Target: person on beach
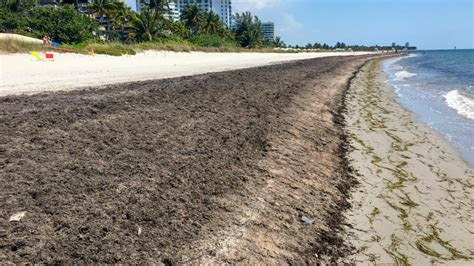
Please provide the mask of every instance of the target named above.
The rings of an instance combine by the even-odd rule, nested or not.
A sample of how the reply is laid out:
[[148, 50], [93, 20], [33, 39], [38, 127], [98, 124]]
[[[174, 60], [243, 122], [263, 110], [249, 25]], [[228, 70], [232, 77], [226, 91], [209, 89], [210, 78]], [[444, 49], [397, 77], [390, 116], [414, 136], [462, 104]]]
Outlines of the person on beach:
[[43, 46], [47, 47], [50, 46], [50, 40], [48, 36], [46, 34], [43, 38]]

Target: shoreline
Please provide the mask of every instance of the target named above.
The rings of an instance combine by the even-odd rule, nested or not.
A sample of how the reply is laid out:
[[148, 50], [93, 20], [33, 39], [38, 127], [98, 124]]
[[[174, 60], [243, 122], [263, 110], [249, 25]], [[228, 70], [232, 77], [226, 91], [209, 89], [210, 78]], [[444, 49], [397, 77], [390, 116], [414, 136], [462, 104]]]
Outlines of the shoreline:
[[434, 263], [466, 263], [474, 258], [473, 233], [467, 229], [474, 226], [472, 216], [473, 186], [474, 169], [440, 136], [417, 120], [414, 114], [402, 108], [396, 101], [394, 93], [385, 80], [380, 64], [380, 60], [374, 60], [361, 70], [352, 84], [347, 97], [346, 128], [352, 148], [347, 155], [360, 183], [352, 194], [352, 209], [347, 212], [348, 223], [353, 225], [347, 228], [346, 240], [356, 247], [357, 252], [348, 259], [353, 262], [364, 263], [393, 263], [406, 264], [415, 262], [423, 264]]
[[[387, 73], [385, 72], [383, 64], [390, 58], [385, 60], [381, 60], [379, 68], [379, 80], [382, 81], [385, 86], [386, 97], [388, 97], [402, 108], [406, 116], [410, 116], [411, 120], [415, 121], [418, 125], [423, 127], [425, 130], [430, 132], [435, 135], [437, 139], [441, 142], [443, 142], [443, 146], [447, 148], [450, 152], [454, 154], [466, 164], [472, 168], [474, 168], [474, 164], [470, 163], [464, 156], [461, 151], [454, 146], [454, 144], [450, 143], [441, 133], [429, 127], [425, 122], [421, 121], [417, 118], [417, 114], [413, 111], [404, 106], [400, 103], [396, 91], [395, 93], [396, 87], [389, 83], [389, 78]], [[404, 60], [403, 56], [400, 60]]]
[[[428, 73], [421, 69], [411, 69], [412, 73], [406, 72], [406, 67], [418, 67], [418, 63], [411, 64], [411, 63], [401, 61], [414, 59], [405, 58], [397, 62], [394, 60], [388, 60], [384, 61], [382, 68], [387, 77], [386, 83], [393, 88], [396, 100], [402, 107], [416, 116], [416, 120], [427, 126], [434, 132], [441, 137], [470, 165], [474, 167], [474, 148], [469, 140], [470, 131], [474, 130], [474, 125], [470, 125], [473, 121], [459, 111], [447, 98], [448, 94], [452, 96], [458, 93], [459, 86], [464, 87], [453, 80], [453, 85], [444, 84], [445, 89], [441, 91], [435, 90], [429, 83], [425, 89], [413, 84], [422, 83]], [[438, 75], [431, 82], [442, 82]], [[469, 98], [462, 98], [462, 101], [466, 100], [469, 101]], [[404, 72], [407, 76], [400, 75]], [[414, 53], [411, 57], [417, 57]], [[453, 87], [453, 90], [446, 88]], [[429, 94], [422, 95], [427, 92]]]

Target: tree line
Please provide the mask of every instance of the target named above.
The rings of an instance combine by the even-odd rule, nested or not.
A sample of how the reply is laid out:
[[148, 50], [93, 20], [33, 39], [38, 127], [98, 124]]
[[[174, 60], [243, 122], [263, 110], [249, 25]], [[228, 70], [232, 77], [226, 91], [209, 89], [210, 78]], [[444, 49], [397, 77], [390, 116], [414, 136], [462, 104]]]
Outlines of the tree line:
[[382, 51], [395, 50], [399, 51], [404, 50], [416, 50], [417, 48], [416, 46], [412, 46], [407, 42], [404, 46], [394, 43], [390, 46], [385, 46], [375, 45], [371, 46], [361, 45], [348, 45], [343, 42], [338, 42], [332, 46], [326, 43], [321, 43], [317, 42], [313, 44], [309, 43], [303, 46], [298, 45], [292, 46], [290, 45], [286, 47], [298, 49], [305, 49], [328, 50], [337, 50], [337, 49], [357, 51], [375, 51], [377, 50]]
[[187, 40], [205, 46], [213, 46], [232, 45], [251, 48], [256, 48], [264, 46], [276, 46], [282, 44], [281, 38], [277, 38], [276, 42], [264, 43], [261, 22], [258, 17], [254, 16], [249, 12], [233, 15], [233, 28], [226, 26], [214, 11], [203, 11], [197, 4], [191, 4], [183, 9], [178, 20], [170, 18], [170, 0], [143, 0], [140, 12], [136, 12], [122, 2], [115, 0], [94, 0], [89, 5], [81, 0], [60, 0], [58, 7], [39, 7], [37, 0], [0, 0], [0, 32], [16, 33], [37, 38], [49, 36], [52, 41], [59, 43], [75, 44], [90, 41], [119, 42], [128, 43], [151, 42], [170, 40]]
[[131, 43], [156, 42], [165, 43], [169, 41], [178, 42], [188, 42], [201, 47], [221, 47], [225, 46], [253, 48], [266, 47], [273, 47], [320, 50], [329, 50], [340, 49], [358, 51], [363, 51], [417, 49], [407, 43], [403, 46], [395, 43], [390, 46], [380, 46], [348, 45], [343, 42], [337, 42], [334, 46], [326, 43], [317, 43], [298, 46], [286, 45], [279, 36], [270, 42], [264, 42], [262, 28], [262, 23], [259, 18], [248, 12], [233, 15], [233, 24], [231, 28], [224, 24], [218, 15], [212, 11], [203, 11], [197, 4], [191, 4], [184, 8], [177, 20], [171, 18], [170, 3], [174, 0], [142, 0], [142, 7], [140, 12], [136, 12], [119, 0], [93, 0], [91, 4], [84, 0], [59, 0], [58, 7], [42, 7], [38, 5], [38, 0], [0, 0], [0, 32], [15, 33], [37, 38], [48, 36], [53, 42], [68, 44], [76, 44], [90, 42], [114, 42]]

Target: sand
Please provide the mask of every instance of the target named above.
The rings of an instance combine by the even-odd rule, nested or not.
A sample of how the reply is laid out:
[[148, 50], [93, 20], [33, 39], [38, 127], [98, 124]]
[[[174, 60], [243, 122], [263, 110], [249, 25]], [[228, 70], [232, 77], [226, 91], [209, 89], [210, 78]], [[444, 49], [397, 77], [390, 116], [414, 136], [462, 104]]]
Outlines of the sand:
[[349, 224], [347, 240], [355, 246], [358, 252], [351, 258], [351, 262], [366, 263], [390, 263], [424, 265], [432, 263], [441, 264], [472, 265], [474, 257], [474, 227], [473, 210], [474, 194], [473, 185], [474, 169], [461, 159], [460, 155], [455, 151], [439, 136], [417, 121], [415, 116], [398, 105], [391, 88], [387, 87], [378, 62], [374, 60], [360, 72], [352, 83], [347, 99], [347, 133], [350, 137], [352, 149], [348, 154], [351, 165], [358, 174], [357, 178], [361, 184], [353, 193], [352, 208], [347, 214]]
[[63, 53], [54, 53], [54, 61], [38, 61], [32, 56], [28, 54], [0, 54], [0, 96], [12, 94], [33, 93], [47, 91], [68, 90], [82, 87], [97, 86], [127, 82], [176, 77], [190, 75], [244, 68], [283, 62], [293, 60], [315, 58], [331, 56], [350, 56], [367, 54], [362, 52], [301, 53], [206, 53], [200, 52], [182, 53], [159, 51], [148, 51], [134, 56], [115, 57], [103, 55], [90, 56], [86, 55]]
[[0, 33], [0, 40], [13, 40], [23, 42], [34, 43], [39, 44], [43, 44], [43, 41], [40, 39], [38, 39], [21, 35], [17, 34], [5, 33]]
[[209, 265], [235, 264], [248, 265], [313, 264], [335, 260], [346, 255], [349, 249], [340, 236], [343, 221], [342, 211], [349, 207], [347, 200], [354, 178], [347, 175], [347, 162], [344, 158], [344, 138], [341, 112], [344, 94], [354, 73], [373, 56], [329, 57], [187, 77], [110, 85], [105, 87], [21, 96], [0, 97], [0, 161], [0, 260], [4, 263], [71, 264], [174, 264]]

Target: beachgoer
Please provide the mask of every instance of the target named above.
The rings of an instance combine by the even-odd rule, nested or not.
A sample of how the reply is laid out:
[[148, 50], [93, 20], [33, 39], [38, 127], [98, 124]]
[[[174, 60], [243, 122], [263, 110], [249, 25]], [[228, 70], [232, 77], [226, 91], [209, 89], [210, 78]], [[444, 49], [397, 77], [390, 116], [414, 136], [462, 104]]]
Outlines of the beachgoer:
[[50, 46], [50, 40], [48, 36], [46, 34], [43, 38], [43, 44], [45, 47]]

